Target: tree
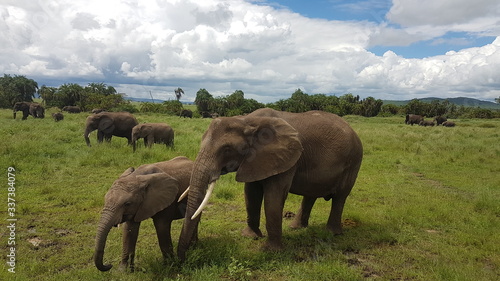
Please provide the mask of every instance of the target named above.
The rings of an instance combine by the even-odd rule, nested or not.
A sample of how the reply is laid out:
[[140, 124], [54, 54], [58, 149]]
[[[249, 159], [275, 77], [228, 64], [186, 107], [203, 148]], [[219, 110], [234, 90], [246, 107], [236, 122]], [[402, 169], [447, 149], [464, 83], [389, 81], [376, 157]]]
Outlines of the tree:
[[179, 101], [182, 96], [184, 93], [184, 92], [179, 86], [178, 88], [174, 90], [176, 97], [177, 101]]
[[35, 95], [38, 89], [38, 83], [32, 79], [29, 79], [24, 76], [20, 75], [16, 75], [12, 76], [4, 73], [4, 77], [0, 77], [0, 106], [5, 107], [11, 107], [17, 102], [21, 101], [25, 101], [32, 102]]
[[500, 103], [500, 96], [497, 98], [495, 98], [495, 102], [498, 103]]
[[360, 115], [367, 117], [372, 117], [378, 115], [378, 114], [381, 110], [381, 108], [383, 104], [382, 100], [373, 98], [374, 97], [370, 97], [366, 98], [361, 101], [360, 111], [361, 109]]
[[196, 103], [198, 112], [209, 112], [211, 103], [213, 103], [214, 99], [212, 95], [205, 89], [204, 88], [199, 90], [198, 91], [196, 95], [195, 102]]
[[115, 88], [111, 86], [105, 85], [107, 84], [100, 82], [102, 83], [89, 83], [84, 89], [85, 92], [90, 94], [92, 93], [99, 94], [107, 96], [108, 95], [117, 94], [117, 92]]

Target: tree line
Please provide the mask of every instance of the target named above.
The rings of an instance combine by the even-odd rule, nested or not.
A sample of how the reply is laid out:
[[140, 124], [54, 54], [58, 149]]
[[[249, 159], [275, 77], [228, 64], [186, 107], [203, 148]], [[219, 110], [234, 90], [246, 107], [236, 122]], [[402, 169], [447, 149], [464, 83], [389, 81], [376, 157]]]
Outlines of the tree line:
[[86, 86], [80, 86], [79, 84], [71, 83], [64, 84], [58, 87], [50, 87], [43, 85], [39, 88], [37, 82], [24, 76], [4, 74], [0, 79], [0, 107], [5, 108], [11, 108], [17, 102], [23, 101], [32, 102], [37, 93], [42, 100], [45, 106], [50, 107], [78, 106], [84, 111], [89, 111], [95, 108], [118, 111], [134, 111], [135, 107], [129, 101], [125, 99], [123, 94], [117, 93], [116, 89], [103, 83], [90, 83]]
[[[474, 107], [458, 106], [446, 100], [435, 100], [429, 103], [414, 99], [405, 105], [384, 104], [382, 100], [369, 97], [363, 99], [350, 93], [340, 96], [320, 94], [308, 94], [298, 89], [287, 99], [281, 99], [272, 103], [264, 104], [252, 99], [245, 98], [243, 91], [238, 90], [227, 96], [215, 97], [202, 87], [196, 94], [195, 104], [199, 113], [216, 113], [220, 116], [231, 116], [248, 114], [259, 108], [268, 107], [278, 110], [298, 113], [313, 110], [320, 110], [334, 113], [341, 116], [350, 115], [359, 115], [367, 117], [413, 114], [423, 115], [428, 117], [443, 116], [450, 118], [500, 118], [500, 111]], [[79, 106], [83, 111], [89, 111], [95, 108], [100, 108], [112, 111], [149, 112], [178, 115], [184, 107], [178, 99], [185, 93], [180, 87], [175, 90], [177, 100], [167, 101], [160, 104], [148, 102], [141, 103], [139, 109], [125, 99], [123, 94], [117, 93], [116, 89], [103, 83], [89, 83], [86, 87], [73, 83], [69, 83], [56, 87], [38, 86], [37, 82], [24, 76], [4, 74], [0, 79], [0, 108], [12, 108], [15, 102], [22, 101], [32, 101], [37, 93], [42, 99], [44, 104], [49, 107]]]

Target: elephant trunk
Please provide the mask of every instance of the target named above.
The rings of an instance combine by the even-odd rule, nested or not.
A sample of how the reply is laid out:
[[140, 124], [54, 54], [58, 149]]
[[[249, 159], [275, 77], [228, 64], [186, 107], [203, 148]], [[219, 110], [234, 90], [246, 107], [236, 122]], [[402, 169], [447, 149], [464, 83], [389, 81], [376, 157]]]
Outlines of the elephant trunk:
[[93, 131], [92, 128], [91, 128], [87, 126], [85, 132], [84, 131], [84, 136], [87, 146], [91, 147], [89, 146], [91, 146], [90, 141], [90, 140], [89, 136], [92, 131]]
[[136, 144], [137, 138], [134, 136], [132, 136], [132, 140], [133, 152], [137, 151], [136, 150], [137, 145]]
[[103, 211], [98, 227], [95, 242], [95, 250], [93, 258], [96, 267], [101, 271], [107, 271], [112, 268], [112, 264], [104, 265], [103, 263], [103, 259], [105, 246], [107, 237], [109, 232], [111, 228], [115, 223], [115, 217], [111, 211]]
[[179, 240], [177, 254], [180, 260], [184, 261], [186, 257], [186, 252], [195, 238], [198, 224], [200, 220], [200, 216], [192, 217], [195, 213], [204, 199], [208, 184], [217, 180], [220, 175], [220, 171], [217, 171], [211, 161], [209, 157], [204, 156], [206, 153], [201, 153], [197, 158], [194, 165], [191, 178], [186, 211], [183, 225]]

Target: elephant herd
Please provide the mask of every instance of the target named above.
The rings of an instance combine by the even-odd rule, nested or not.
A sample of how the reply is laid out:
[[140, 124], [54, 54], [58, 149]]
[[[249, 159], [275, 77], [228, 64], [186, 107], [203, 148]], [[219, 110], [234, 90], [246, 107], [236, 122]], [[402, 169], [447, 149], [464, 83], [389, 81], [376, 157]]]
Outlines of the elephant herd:
[[[182, 156], [166, 161], [143, 165], [125, 170], [114, 182], [104, 198], [104, 205], [98, 225], [95, 243], [94, 262], [98, 270], [105, 271], [111, 269], [112, 265], [103, 263], [106, 240], [112, 226], [123, 224], [122, 254], [120, 269], [134, 271], [135, 248], [141, 221], [152, 217], [162, 255], [166, 259], [174, 257], [172, 238], [170, 233], [172, 220], [184, 219], [177, 249], [177, 257], [184, 262], [189, 249], [198, 239], [198, 229], [201, 211], [205, 208], [219, 176], [232, 172], [236, 172], [236, 181], [243, 182], [248, 225], [242, 231], [243, 236], [255, 238], [265, 237], [260, 225], [262, 205], [266, 219], [265, 226], [267, 238], [263, 249], [276, 251], [283, 248], [282, 233], [283, 208], [289, 192], [304, 197], [291, 228], [307, 227], [312, 207], [318, 198], [332, 201], [326, 227], [332, 234], [342, 234], [341, 218], [345, 202], [355, 183], [363, 156], [362, 144], [358, 136], [348, 123], [338, 116], [327, 112], [313, 111], [302, 113], [288, 113], [266, 108], [257, 110], [245, 116], [214, 118], [202, 138], [199, 153], [194, 161]], [[98, 138], [105, 139], [112, 135], [129, 137], [129, 143], [133, 143], [137, 120], [129, 113], [102, 113], [88, 116], [85, 134], [86, 141], [91, 130], [98, 129]], [[145, 124], [140, 131], [156, 131]], [[165, 132], [165, 126], [157, 127]], [[172, 132], [164, 135], [167, 139]]]
[[448, 121], [446, 117], [442, 116], [438, 116], [436, 117], [432, 120], [424, 120], [424, 116], [420, 115], [411, 114], [407, 114], [405, 120], [405, 124], [411, 125], [418, 124], [418, 125], [427, 127], [428, 126], [433, 126], [437, 125], [437, 126], [441, 125], [445, 127], [455, 127], [456, 123], [452, 121]]
[[[177, 257], [184, 262], [189, 249], [198, 239], [198, 227], [202, 211], [206, 206], [220, 175], [236, 172], [236, 181], [244, 183], [244, 194], [247, 218], [247, 224], [241, 234], [246, 237], [259, 238], [268, 233], [263, 249], [275, 251], [283, 248], [282, 231], [283, 211], [288, 192], [303, 196], [300, 207], [290, 228], [303, 228], [308, 226], [311, 211], [317, 199], [322, 198], [332, 202], [326, 225], [327, 230], [335, 235], [343, 233], [341, 219], [346, 200], [356, 181], [363, 157], [363, 146], [357, 134], [344, 119], [334, 114], [321, 111], [311, 111], [303, 113], [290, 113], [263, 108], [244, 116], [214, 118], [202, 137], [199, 151], [194, 162], [183, 156], [161, 162], [145, 164], [135, 168], [128, 168], [116, 179], [104, 197], [104, 205], [97, 228], [93, 260], [97, 270], [106, 271], [113, 266], [104, 263], [104, 250], [108, 234], [113, 226], [123, 223], [122, 255], [120, 265], [121, 269], [134, 271], [135, 249], [141, 222], [152, 217], [162, 255], [166, 259], [175, 256], [171, 235], [171, 224], [173, 220], [184, 219], [177, 249]], [[86, 120], [84, 134], [85, 143], [91, 147], [89, 134], [97, 129], [97, 142], [110, 141], [113, 136], [126, 138], [135, 151], [137, 139], [144, 138], [146, 147], [156, 143], [162, 143], [172, 147], [174, 143], [174, 131], [169, 125], [162, 123], [139, 123], [133, 115], [127, 112], [101, 112], [89, 115]], [[23, 120], [30, 114], [35, 118], [43, 118], [43, 107], [27, 103], [14, 107], [14, 117], [17, 110], [23, 111]], [[263, 233], [260, 223], [262, 206], [266, 218]], [[64, 108], [69, 112], [77, 112], [75, 108]], [[191, 117], [186, 111], [184, 117]]]
[[102, 112], [87, 116], [84, 134], [84, 138], [87, 145], [91, 146], [89, 134], [97, 129], [97, 138], [98, 142], [103, 142], [103, 140], [110, 141], [113, 135], [114, 136], [127, 138], [128, 144], [133, 146], [133, 150], [135, 153], [137, 146], [137, 140], [143, 138], [144, 140], [145, 146], [150, 147], [155, 143], [160, 143], [164, 144], [168, 147], [173, 147], [174, 143], [174, 131], [170, 126], [164, 123], [145, 123], [139, 124], [136, 118], [131, 114], [127, 112]]

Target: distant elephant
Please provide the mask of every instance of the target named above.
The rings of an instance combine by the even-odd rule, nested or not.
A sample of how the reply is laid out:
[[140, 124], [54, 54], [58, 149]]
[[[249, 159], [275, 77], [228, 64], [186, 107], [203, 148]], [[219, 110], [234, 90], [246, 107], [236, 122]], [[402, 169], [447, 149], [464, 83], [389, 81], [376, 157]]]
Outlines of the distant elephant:
[[29, 115], [33, 116], [35, 118], [44, 118], [45, 116], [44, 117], [45, 110], [43, 106], [37, 103], [29, 102], [16, 102], [13, 107], [13, 118], [16, 119], [16, 115], [17, 111], [22, 111], [23, 115], [22, 120], [26, 120]]
[[212, 114], [210, 112], [205, 111], [201, 112], [201, 114], [202, 118], [212, 118]]
[[80, 107], [78, 106], [64, 106], [62, 109], [62, 111], [65, 111], [71, 113], [80, 113], [81, 111]]
[[435, 125], [433, 121], [427, 120], [424, 120], [420, 121], [419, 125], [422, 126], [433, 126]]
[[447, 121], [447, 118], [443, 116], [438, 116], [434, 118], [434, 122], [435, 121], [437, 126], [441, 125], [443, 122]]
[[136, 143], [139, 138], [144, 138], [145, 146], [150, 147], [155, 143], [162, 143], [167, 146], [174, 146], [174, 132], [172, 128], [168, 125], [163, 123], [143, 123], [137, 125], [133, 127], [132, 132], [132, 140], [133, 150], [135, 153], [136, 147]]
[[455, 122], [451, 121], [446, 121], [442, 123], [443, 126], [448, 127], [455, 127], [456, 123], [455, 125]]
[[58, 112], [57, 113], [53, 113], [51, 114], [53, 118], [56, 122], [60, 121], [64, 119], [64, 115], [62, 113]]
[[180, 114], [180, 117], [188, 118], [192, 118], [192, 111], [188, 109], [183, 109]]
[[84, 136], [86, 143], [89, 147], [91, 146], [89, 136], [92, 131], [98, 130], [97, 135], [98, 142], [102, 142], [104, 138], [105, 139], [110, 142], [112, 136], [123, 137], [127, 138], [129, 144], [131, 144], [131, 140], [132, 128], [138, 123], [135, 117], [131, 114], [127, 112], [101, 112], [103, 113], [94, 114], [87, 117], [86, 122], [86, 126]]
[[418, 124], [425, 119], [424, 118], [422, 115], [407, 114], [406, 116], [405, 123], [409, 125]]
[[[300, 113], [281, 112], [267, 108], [257, 110], [243, 117], [222, 117], [213, 120], [203, 136], [199, 153], [196, 158], [190, 183], [188, 203], [184, 222], [178, 245], [178, 256], [183, 261], [199, 221], [197, 215], [205, 206], [213, 184], [221, 175], [231, 172], [236, 172], [236, 180], [245, 183], [244, 189], [247, 215], [247, 226], [241, 234], [248, 237], [263, 237], [260, 227], [260, 218], [263, 200], [268, 238], [264, 247], [271, 250], [282, 249], [282, 223], [283, 209], [288, 192], [303, 196], [302, 204], [291, 226], [295, 228], [307, 227], [311, 210], [317, 198], [332, 199], [332, 205], [327, 224], [327, 229], [334, 234], [342, 233], [341, 218], [345, 202], [356, 180], [361, 164], [363, 152], [362, 144], [356, 133], [345, 120], [335, 114], [319, 111]], [[207, 183], [211, 186], [207, 191]]]
[[[102, 271], [108, 271], [113, 265], [103, 265], [103, 258], [107, 235], [113, 226], [123, 223], [123, 247], [120, 268], [126, 270], [129, 265], [130, 270], [134, 272], [135, 249], [141, 221], [152, 217], [154, 223], [160, 248], [164, 258], [173, 257], [173, 249], [171, 235], [171, 224], [173, 220], [182, 219], [184, 215], [187, 199], [178, 200], [180, 196], [188, 187], [193, 165], [193, 161], [185, 157], [177, 157], [169, 161], [143, 165], [136, 169], [132, 168], [127, 169], [113, 184], [105, 196], [105, 202], [98, 225], [93, 259], [96, 267]], [[196, 232], [194, 238], [198, 238]]]
[[105, 112], [106, 110], [99, 108], [95, 108], [90, 111], [94, 114], [101, 113], [101, 112]]

